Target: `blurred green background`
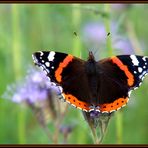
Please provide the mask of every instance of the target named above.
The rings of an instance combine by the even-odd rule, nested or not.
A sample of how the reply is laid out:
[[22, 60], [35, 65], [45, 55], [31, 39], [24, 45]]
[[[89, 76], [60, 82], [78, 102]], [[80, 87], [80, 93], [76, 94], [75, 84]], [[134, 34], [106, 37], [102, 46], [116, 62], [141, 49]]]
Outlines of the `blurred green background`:
[[[25, 76], [28, 65], [33, 64], [32, 53], [39, 50], [51, 50], [69, 53], [87, 60], [88, 52], [90, 49], [96, 52], [96, 59], [99, 59], [118, 54], [133, 54], [148, 55], [148, 30], [147, 26], [148, 4], [133, 4], [129, 5], [125, 4], [56, 4], [0, 4], [0, 72], [0, 97], [6, 91], [6, 87], [17, 80], [21, 79]], [[116, 113], [114, 115], [110, 121], [106, 134], [103, 141], [103, 144], [148, 144], [148, 111], [147, 107], [148, 103], [148, 78], [145, 78], [141, 87], [132, 93], [131, 98], [127, 106]], [[51, 143], [46, 134], [39, 124], [29, 108], [12, 102], [1, 97], [0, 102], [0, 144], [18, 144], [22, 143], [29, 144], [46, 144]], [[81, 111], [73, 108], [69, 107], [69, 111], [64, 122], [67, 124], [76, 123], [75, 127], [69, 136], [68, 141], [69, 144], [92, 144], [93, 142], [89, 128], [82, 115]], [[102, 33], [105, 29], [106, 34]], [[130, 46], [131, 50], [127, 50]], [[109, 36], [106, 35], [110, 32]]]

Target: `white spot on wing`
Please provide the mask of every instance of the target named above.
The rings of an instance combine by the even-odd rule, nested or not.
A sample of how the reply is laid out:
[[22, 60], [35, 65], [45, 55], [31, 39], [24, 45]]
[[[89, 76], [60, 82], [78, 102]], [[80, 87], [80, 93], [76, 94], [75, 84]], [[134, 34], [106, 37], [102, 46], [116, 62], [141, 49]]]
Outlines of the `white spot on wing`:
[[139, 64], [139, 62], [136, 56], [135, 55], [131, 55], [130, 57], [132, 60], [132, 62], [134, 66], [138, 66]]
[[89, 112], [94, 111], [94, 109], [90, 109]]
[[98, 110], [97, 108], [96, 111], [100, 112], [99, 108]]
[[111, 110], [110, 113], [115, 111], [116, 110]]
[[125, 107], [127, 105], [125, 104], [121, 107]]
[[59, 89], [61, 93], [63, 92], [63, 88], [60, 86], [58, 86]]
[[118, 108], [116, 109], [118, 110], [122, 108], [120, 107]]
[[128, 97], [127, 102], [128, 104], [129, 99]]
[[78, 107], [77, 108], [81, 110], [83, 109], [79, 107]]
[[72, 106], [76, 108], [77, 107], [73, 104], [71, 104]]
[[67, 103], [72, 104], [70, 102], [66, 100]]
[[145, 61], [146, 61], [146, 57], [141, 58]]
[[48, 62], [47, 62], [44, 64], [48, 67], [50, 67], [50, 63]]
[[108, 111], [104, 111], [101, 113], [108, 113]]
[[88, 110], [84, 109], [82, 109], [83, 111], [88, 112]]
[[138, 71], [141, 73], [143, 69], [140, 67], [138, 67]]
[[51, 51], [48, 56], [48, 60], [51, 61], [55, 60], [54, 59], [55, 53], [54, 51]]
[[43, 56], [43, 52], [41, 50], [40, 52], [40, 56]]
[[129, 98], [130, 96], [132, 91], [131, 89], [128, 93]]

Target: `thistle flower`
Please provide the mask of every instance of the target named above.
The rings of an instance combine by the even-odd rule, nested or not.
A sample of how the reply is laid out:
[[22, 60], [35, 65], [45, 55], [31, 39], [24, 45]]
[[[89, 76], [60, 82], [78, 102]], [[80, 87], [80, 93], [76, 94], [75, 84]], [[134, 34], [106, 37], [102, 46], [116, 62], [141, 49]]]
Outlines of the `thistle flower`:
[[50, 118], [54, 119], [55, 118], [57, 113], [56, 112], [55, 102], [56, 98], [53, 98], [53, 91], [55, 94], [59, 94], [60, 92], [59, 88], [56, 86], [52, 85], [52, 84], [44, 73], [38, 69], [34, 67], [30, 67], [27, 73], [27, 76], [21, 82], [17, 82], [17, 84], [13, 84], [8, 87], [7, 90], [4, 95], [4, 98], [11, 99], [13, 102], [18, 103], [25, 103], [30, 106], [37, 116], [37, 117], [41, 123], [42, 125], [47, 124], [48, 121], [46, 121], [50, 114]]

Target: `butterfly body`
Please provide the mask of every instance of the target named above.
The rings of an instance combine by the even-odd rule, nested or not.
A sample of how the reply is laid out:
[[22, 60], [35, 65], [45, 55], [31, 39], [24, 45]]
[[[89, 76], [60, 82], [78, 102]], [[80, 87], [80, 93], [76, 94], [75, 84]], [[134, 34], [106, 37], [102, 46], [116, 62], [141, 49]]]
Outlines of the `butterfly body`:
[[128, 55], [113, 56], [113, 57], [103, 59], [99, 61], [96, 61], [92, 52], [89, 52], [89, 55], [87, 61], [85, 61], [72, 55], [58, 52], [50, 51], [41, 51], [33, 53], [33, 57], [35, 64], [43, 68], [43, 69], [54, 84], [58, 86], [61, 91], [58, 98], [64, 98], [65, 101], [76, 107], [85, 111], [90, 111], [95, 110], [103, 113], [107, 112], [108, 113], [115, 111], [126, 105], [129, 99], [131, 91], [140, 86], [141, 83], [144, 77], [148, 72], [148, 58], [144, 56]]

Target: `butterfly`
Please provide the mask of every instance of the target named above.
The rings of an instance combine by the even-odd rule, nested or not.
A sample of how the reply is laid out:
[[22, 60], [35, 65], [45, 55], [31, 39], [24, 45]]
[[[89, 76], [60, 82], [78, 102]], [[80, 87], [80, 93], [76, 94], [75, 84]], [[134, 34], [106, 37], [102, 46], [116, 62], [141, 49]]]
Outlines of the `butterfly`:
[[118, 110], [123, 107], [128, 103], [130, 95], [132, 91], [140, 86], [145, 76], [148, 72], [148, 56], [128, 55], [122, 55], [114, 56], [97, 61], [96, 61], [92, 52], [90, 52], [87, 60], [86, 61], [69, 54], [59, 52], [51, 51], [38, 51], [32, 54], [32, 56], [35, 64], [42, 68], [45, 72], [47, 76], [53, 83], [53, 84], [57, 85], [60, 91], [59, 98], [64, 100], [77, 108], [87, 112], [93, 111], [97, 111], [103, 113], [110, 113]]

